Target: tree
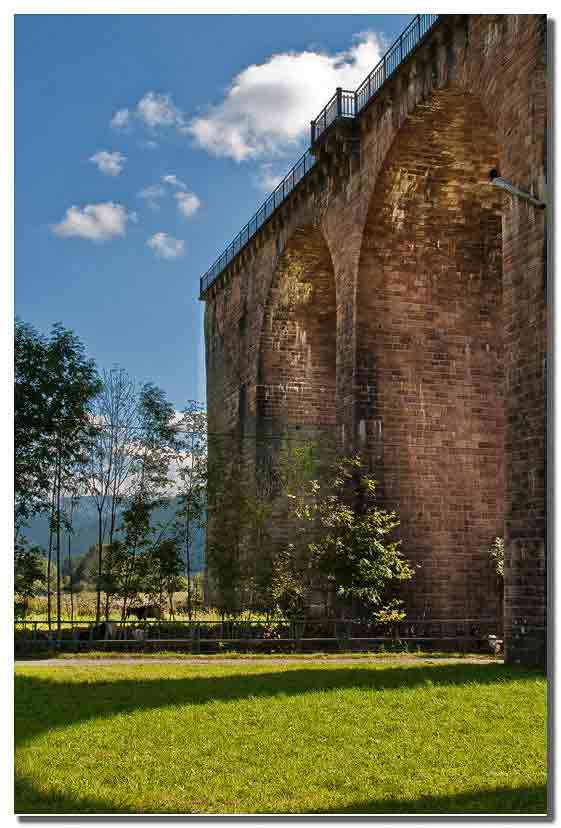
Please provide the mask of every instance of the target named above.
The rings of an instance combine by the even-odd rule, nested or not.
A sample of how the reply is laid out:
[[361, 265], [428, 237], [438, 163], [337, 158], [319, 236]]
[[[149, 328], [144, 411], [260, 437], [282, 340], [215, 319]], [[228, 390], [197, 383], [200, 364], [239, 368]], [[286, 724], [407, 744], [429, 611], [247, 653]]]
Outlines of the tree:
[[61, 531], [64, 522], [63, 495], [65, 486], [84, 457], [90, 435], [89, 405], [99, 389], [99, 380], [94, 362], [86, 358], [83, 344], [77, 336], [57, 322], [47, 337], [41, 335], [31, 326], [18, 320], [15, 329], [15, 483], [16, 537], [33, 513], [49, 510], [50, 514], [50, 535], [47, 568], [48, 620], [51, 625], [51, 596], [52, 552], [56, 553], [56, 576], [57, 622], [60, 630], [61, 612]]
[[177, 437], [174, 423], [175, 413], [173, 406], [167, 401], [164, 391], [150, 382], [142, 386], [138, 401], [138, 426], [133, 446], [129, 449], [134, 458], [131, 486], [127, 498], [127, 504], [123, 514], [123, 538], [119, 553], [121, 557], [125, 556], [128, 560], [124, 565], [124, 577], [121, 589], [123, 600], [122, 614], [125, 618], [127, 604], [138, 591], [149, 569], [149, 556], [151, 549], [162, 541], [169, 526], [155, 527], [151, 519], [155, 509], [168, 501], [172, 482], [169, 475], [171, 463], [177, 452]]
[[[165, 593], [168, 601], [170, 615], [173, 619], [175, 613], [174, 596], [184, 585], [183, 573], [185, 568], [180, 546], [175, 538], [164, 538], [152, 546], [146, 560], [146, 568], [144, 590], [150, 597], [157, 598], [159, 605], [163, 607], [163, 598]], [[190, 619], [192, 618], [192, 601], [190, 605], [191, 610]]]
[[505, 546], [504, 539], [500, 537], [496, 537], [494, 542], [489, 551], [489, 554], [493, 562], [497, 578], [504, 579], [504, 562]]
[[[98, 624], [101, 616], [101, 593], [104, 586], [106, 595], [106, 616], [108, 617], [109, 608], [113, 543], [116, 528], [118, 508], [128, 494], [135, 471], [139, 423], [139, 398], [136, 384], [124, 369], [114, 368], [103, 372], [102, 383], [94, 404], [92, 417], [94, 426], [94, 432], [89, 457], [87, 473], [87, 491], [92, 496], [97, 513], [98, 525], [96, 601], [96, 621]], [[109, 548], [104, 552], [105, 540], [109, 534]]]
[[14, 353], [15, 361], [14, 413], [14, 474], [16, 535], [20, 532], [23, 525], [37, 512], [45, 509], [52, 491], [52, 482], [50, 476], [50, 446], [51, 426], [48, 415], [49, 379], [46, 356], [47, 344], [44, 336], [38, 333], [34, 327], [16, 318], [15, 327]]
[[207, 426], [206, 413], [200, 403], [191, 400], [182, 413], [181, 419], [177, 424], [178, 449], [175, 459], [177, 471], [177, 507], [173, 526], [174, 536], [183, 555], [185, 567], [187, 594], [186, 608], [189, 619], [193, 617], [194, 604], [193, 595], [193, 555], [196, 530], [206, 526], [207, 508]]
[[295, 499], [295, 514], [301, 520], [311, 525], [314, 539], [307, 543], [311, 566], [322, 578], [326, 589], [334, 589], [337, 596], [342, 602], [370, 615], [387, 600], [393, 588], [412, 577], [413, 571], [399, 550], [400, 541], [393, 539], [399, 522], [395, 512], [382, 509], [376, 501], [376, 481], [369, 475], [363, 473], [362, 460], [357, 456], [340, 459], [335, 465], [331, 479], [325, 484], [313, 480], [301, 495]]
[[489, 554], [493, 564], [497, 578], [497, 588], [499, 599], [499, 614], [501, 618], [503, 614], [504, 598], [504, 572], [505, 542], [503, 537], [496, 537], [493, 544], [489, 550]]
[[34, 597], [45, 582], [44, 550], [37, 546], [30, 546], [24, 538], [16, 538], [15, 551], [14, 586], [14, 592], [21, 600], [21, 609], [24, 621], [26, 617], [30, 599]]
[[51, 522], [56, 534], [56, 557], [57, 579], [56, 584], [57, 606], [57, 625], [60, 632], [61, 612], [61, 530], [63, 526], [62, 499], [64, 488], [71, 479], [75, 470], [83, 464], [90, 444], [91, 432], [90, 403], [101, 387], [95, 364], [86, 358], [83, 344], [75, 334], [58, 323], [53, 326], [46, 351], [48, 371], [51, 381], [50, 387], [51, 393], [48, 410], [53, 432], [53, 440], [51, 456], [54, 482], [53, 506]]
[[275, 559], [272, 575], [271, 594], [273, 607], [285, 617], [298, 617], [304, 614], [305, 609], [307, 588], [306, 583], [306, 568], [294, 553], [294, 544], [289, 544], [287, 548], [281, 551]]

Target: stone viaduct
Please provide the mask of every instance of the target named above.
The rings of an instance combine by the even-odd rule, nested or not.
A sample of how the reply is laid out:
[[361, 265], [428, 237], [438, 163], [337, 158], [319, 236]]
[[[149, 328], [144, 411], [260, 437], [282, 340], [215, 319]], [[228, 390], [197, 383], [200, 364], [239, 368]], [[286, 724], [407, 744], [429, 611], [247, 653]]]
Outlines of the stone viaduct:
[[388, 505], [399, 512], [404, 554], [420, 567], [405, 596], [411, 617], [490, 618], [500, 611], [488, 550], [496, 535], [506, 538], [504, 621], [506, 657], [509, 662], [544, 663], [546, 604], [545, 500], [547, 307], [546, 302], [546, 212], [496, 189], [488, 180], [491, 168], [520, 188], [546, 200], [546, 17], [541, 15], [443, 15], [416, 17], [405, 36], [357, 92], [339, 91], [312, 125], [312, 145], [306, 156], [201, 282], [201, 297], [206, 303], [205, 322], [209, 431], [236, 434], [272, 434], [279, 431], [334, 432], [343, 451], [365, 451]]

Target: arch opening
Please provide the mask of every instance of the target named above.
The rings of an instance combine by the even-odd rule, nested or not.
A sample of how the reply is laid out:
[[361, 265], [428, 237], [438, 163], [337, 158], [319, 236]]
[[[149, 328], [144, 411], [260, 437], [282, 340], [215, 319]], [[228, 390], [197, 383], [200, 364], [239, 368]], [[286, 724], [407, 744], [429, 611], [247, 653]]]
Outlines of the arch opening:
[[378, 177], [365, 224], [357, 287], [357, 324], [358, 436], [362, 438], [386, 505], [399, 513], [403, 553], [419, 569], [403, 591], [410, 616], [441, 618], [501, 618], [501, 589], [488, 551], [496, 536], [504, 536], [504, 430], [501, 197], [489, 183], [489, 169], [499, 166], [495, 131], [477, 98], [449, 88], [435, 93], [431, 99], [418, 107], [399, 132]]
[[262, 436], [305, 436], [312, 439], [324, 433], [333, 432], [336, 423], [336, 300], [334, 272], [329, 250], [319, 227], [305, 227], [296, 230], [279, 260], [273, 279], [264, 315], [261, 335], [257, 395], [258, 428]]

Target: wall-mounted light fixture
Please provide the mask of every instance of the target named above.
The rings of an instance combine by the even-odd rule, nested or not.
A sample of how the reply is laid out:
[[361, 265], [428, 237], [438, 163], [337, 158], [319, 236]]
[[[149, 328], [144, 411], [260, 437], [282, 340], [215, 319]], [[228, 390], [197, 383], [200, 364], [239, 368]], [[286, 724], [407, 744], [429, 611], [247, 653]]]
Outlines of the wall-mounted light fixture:
[[489, 173], [489, 179], [493, 185], [507, 192], [512, 195], [522, 199], [528, 202], [538, 209], [546, 209], [546, 203], [536, 198], [529, 193], [521, 190], [511, 183], [499, 175], [496, 169], [491, 169]]

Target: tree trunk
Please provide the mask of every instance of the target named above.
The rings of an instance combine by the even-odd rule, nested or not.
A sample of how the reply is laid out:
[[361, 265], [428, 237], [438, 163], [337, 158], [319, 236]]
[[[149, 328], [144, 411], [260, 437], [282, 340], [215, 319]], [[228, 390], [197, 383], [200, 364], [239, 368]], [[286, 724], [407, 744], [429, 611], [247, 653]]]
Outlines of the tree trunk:
[[96, 591], [96, 624], [99, 626], [101, 614], [101, 590], [102, 568], [102, 553], [103, 545], [102, 522], [102, 510], [98, 508], [98, 575]]
[[70, 606], [71, 608], [71, 621], [73, 624], [74, 618], [74, 613], [73, 590], [73, 574], [71, 556], [71, 535], [69, 532], [68, 537], [68, 557], [69, 579]]
[[61, 631], [61, 536], [60, 529], [61, 517], [60, 513], [61, 503], [61, 487], [62, 465], [60, 437], [59, 435], [59, 447], [57, 467], [57, 488], [56, 503], [57, 507], [56, 512], [57, 516], [56, 529], [56, 550], [57, 572], [56, 584], [57, 600], [57, 633], [60, 639]]
[[52, 563], [53, 527], [56, 487], [56, 479], [53, 485], [53, 490], [51, 504], [51, 508], [49, 530], [49, 541], [47, 565], [47, 603], [48, 629], [51, 630], [52, 620], [52, 600], [51, 583]]

